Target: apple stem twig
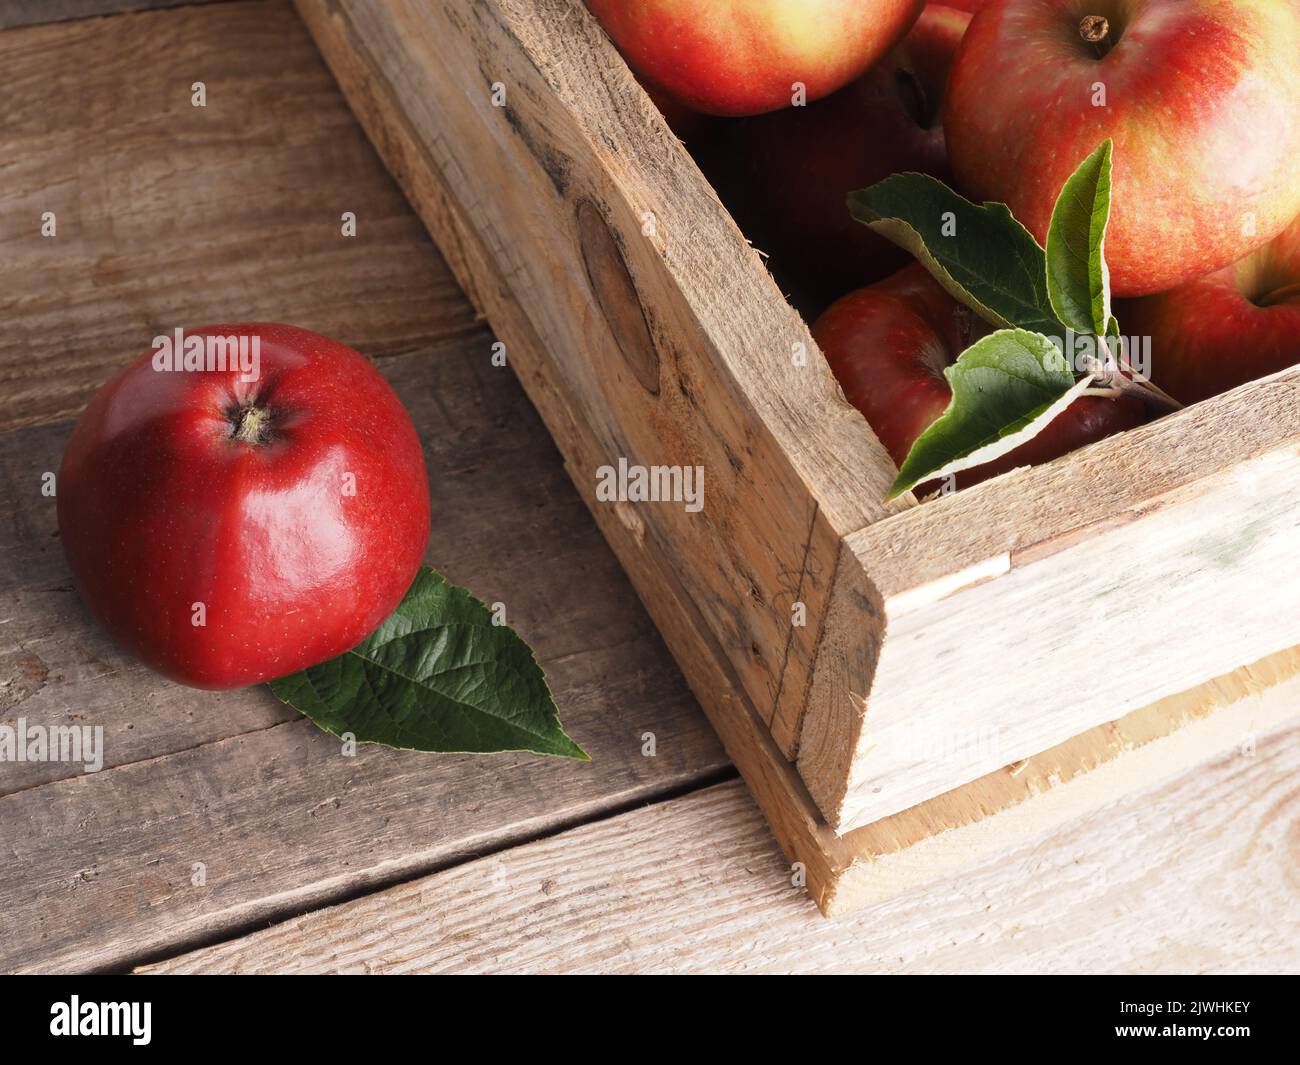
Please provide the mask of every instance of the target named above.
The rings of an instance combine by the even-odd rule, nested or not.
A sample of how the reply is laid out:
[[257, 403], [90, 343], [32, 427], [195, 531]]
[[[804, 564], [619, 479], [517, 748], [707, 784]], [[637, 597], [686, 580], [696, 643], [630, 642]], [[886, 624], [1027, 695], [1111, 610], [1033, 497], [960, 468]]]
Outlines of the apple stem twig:
[[1127, 359], [1121, 337], [1118, 352], [1112, 352], [1104, 364], [1095, 358], [1086, 369], [1092, 376], [1093, 384], [1083, 394], [1115, 398], [1126, 394], [1135, 395], [1149, 407], [1162, 413], [1168, 413], [1182, 409], [1184, 405], [1136, 370]]
[[1081, 394], [1106, 398], [1117, 398], [1124, 395], [1133, 395], [1140, 399], [1149, 407], [1161, 413], [1170, 413], [1183, 409], [1184, 405], [1140, 375], [1130, 378], [1120, 371], [1100, 371], [1093, 378], [1093, 384]]
[[1109, 36], [1109, 22], [1105, 17], [1097, 15], [1084, 16], [1079, 25], [1079, 32], [1082, 39], [1092, 45], [1098, 59], [1104, 58], [1111, 48], [1113, 43]]

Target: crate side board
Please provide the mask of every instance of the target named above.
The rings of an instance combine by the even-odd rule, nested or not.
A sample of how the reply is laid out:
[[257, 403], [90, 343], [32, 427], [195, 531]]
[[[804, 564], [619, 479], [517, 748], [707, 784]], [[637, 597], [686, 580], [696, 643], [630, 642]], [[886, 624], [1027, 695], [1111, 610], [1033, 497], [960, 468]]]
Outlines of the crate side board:
[[[509, 359], [558, 443], [581, 494], [593, 511], [611, 510], [620, 520], [601, 524], [612, 535], [666, 554], [707, 627], [726, 652], [749, 698], [791, 756], [841, 540], [846, 533], [916, 502], [881, 503], [895, 469], [856, 411], [842, 399], [803, 322], [785, 301], [695, 166], [580, 1], [566, 0], [333, 5], [303, 0], [298, 7], [381, 155], [432, 232], [476, 305], [489, 317]], [[703, 467], [705, 505], [697, 514], [671, 503], [601, 502], [596, 495], [597, 470], [624, 458], [633, 465]], [[632, 572], [643, 599], [669, 594]], [[494, 85], [505, 94], [506, 107], [493, 106]], [[797, 602], [806, 623], [791, 625]]]
[[[1299, 643], [1300, 534], [1300, 369], [1291, 369], [1036, 469], [1020, 471], [853, 533], [846, 542], [873, 593], [863, 623], [882, 640], [870, 677], [848, 684], [817, 663], [799, 750], [799, 770], [830, 824], [841, 832], [875, 820], [1133, 710]], [[829, 630], [852, 623], [832, 615], [824, 641], [848, 639]]]
[[[889, 599], [974, 569], [996, 556], [1010, 553], [1017, 561], [1062, 549], [1066, 545], [1174, 490], [1272, 453], [1282, 456], [1300, 443], [1300, 367], [1292, 367], [1034, 468], [1024, 468], [854, 531], [854, 546], [871, 567], [872, 580]], [[1267, 467], [1246, 476], [1274, 478]], [[1284, 491], [1290, 486], [1279, 480], [1275, 490]]]
[[1271, 742], [1286, 742], [1276, 731], [1300, 717], [1300, 648], [1290, 648], [1192, 689], [1166, 698], [914, 807], [838, 837], [855, 856], [851, 865], [835, 871], [830, 894], [817, 900], [828, 917], [845, 913], [898, 896], [960, 872], [988, 856], [1003, 854], [1023, 841], [1045, 838], [1050, 833], [1130, 793], [1142, 791], [1218, 757], [1249, 759]]

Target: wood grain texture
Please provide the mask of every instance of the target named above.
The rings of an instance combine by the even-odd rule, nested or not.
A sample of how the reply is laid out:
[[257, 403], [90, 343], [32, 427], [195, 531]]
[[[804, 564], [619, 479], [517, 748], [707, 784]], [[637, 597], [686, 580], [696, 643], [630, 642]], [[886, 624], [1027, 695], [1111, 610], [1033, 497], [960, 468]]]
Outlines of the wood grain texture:
[[[284, 321], [342, 339], [374, 356], [406, 352], [479, 329], [470, 308], [344, 104], [296, 15], [287, 3], [228, 3], [197, 11], [163, 11], [21, 29], [0, 34], [5, 93], [1, 111], [0, 264], [0, 429], [72, 416], [117, 368], [146, 351], [157, 334], [216, 321]], [[191, 106], [191, 85], [200, 80], [207, 86], [207, 106]], [[343, 237], [341, 214], [357, 214], [357, 236]], [[54, 212], [57, 236], [41, 235], [43, 213]]]
[[[810, 336], [580, 0], [422, 3], [414, 0], [352, 5], [304, 1], [298, 7], [381, 155], [437, 239], [465, 289], [494, 324], [592, 511], [618, 511], [601, 525], [622, 555], [659, 554], [678, 574], [671, 586], [632, 566], [631, 577], [679, 658], [702, 640], [714, 643], [764, 721], [779, 721], [778, 740], [790, 754], [841, 536], [913, 501], [881, 504], [894, 467], [859, 415], [844, 401]], [[601, 502], [595, 498], [596, 470], [624, 458], [635, 465], [701, 467], [705, 474], [705, 508]], [[671, 632], [675, 610], [654, 601], [669, 594], [684, 594], [707, 631]], [[808, 624], [791, 625], [794, 603], [805, 604]]]
[[[78, 23], [0, 34], [0, 51], [22, 37], [40, 48], [10, 52], [25, 73], [24, 152], [0, 150], [33, 175], [31, 188], [58, 187], [67, 145], [123, 136], [142, 159], [170, 158], [165, 181], [122, 181], [113, 200], [113, 216], [154, 237], [135, 270], [106, 285], [100, 276], [102, 244], [81, 239], [34, 248], [18, 239], [0, 265], [32, 295], [7, 303], [6, 336], [29, 338], [28, 353], [8, 366], [38, 412], [32, 425], [0, 434], [0, 724], [99, 725], [105, 730], [106, 769], [88, 776], [69, 763], [0, 762], [0, 971], [75, 971], [124, 965], [242, 930], [729, 774], [725, 756], [571, 484], [546, 432], [511, 371], [491, 364], [493, 337], [476, 319], [419, 225], [365, 144], [306, 35], [286, 7], [230, 3], [107, 20], [91, 43]], [[93, 388], [112, 360], [70, 363], [58, 338], [88, 336], [121, 314], [122, 359], [147, 349], [153, 325], [130, 307], [166, 298], [186, 303], [185, 320], [268, 316], [332, 332], [374, 358], [411, 413], [423, 442], [436, 514], [426, 561], [490, 602], [503, 602], [508, 620], [533, 644], [551, 679], [566, 727], [594, 756], [589, 767], [527, 757], [438, 758], [363, 746], [355, 759], [262, 688], [219, 694], [181, 689], [122, 656], [86, 614], [72, 588], [56, 535], [54, 501], [41, 493], [42, 475], [55, 469], [72, 422], [50, 420]], [[258, 112], [191, 156], [175, 152], [176, 129], [166, 109], [113, 103], [108, 97], [130, 93], [125, 67], [100, 64], [99, 48], [139, 54], [141, 26], [157, 41], [177, 43], [152, 58], [150, 85], [190, 82], [196, 64]], [[392, 217], [367, 235], [364, 206], [356, 241], [310, 236], [303, 191], [282, 172], [268, 189], [264, 168], [226, 167], [215, 156], [274, 154], [281, 135], [297, 148], [297, 170], [322, 179], [351, 203], [388, 205]], [[38, 99], [62, 133], [38, 151]], [[295, 130], [274, 131], [267, 116], [288, 99]], [[77, 79], [61, 57], [66, 45], [86, 68]], [[284, 246], [257, 258], [267, 228]], [[276, 203], [299, 221], [280, 228]], [[642, 755], [646, 732], [655, 734], [655, 756]], [[355, 299], [342, 299], [352, 262]], [[206, 867], [206, 884], [191, 883], [198, 861]], [[269, 75], [284, 70], [283, 90]]]
[[[852, 676], [825, 684], [805, 715], [799, 770], [829, 821], [842, 832], [873, 821], [1128, 712], [1300, 643], [1300, 613], [1295, 608], [1295, 546], [1300, 540], [1300, 439], [1300, 369], [1292, 369], [1039, 468], [986, 483], [857, 532], [846, 543], [868, 576], [882, 629], [878, 659], [833, 657], [860, 664]], [[965, 756], [936, 759], [925, 754], [926, 740], [965, 749]]]
[[[38, 496], [39, 473], [55, 462], [67, 424], [45, 424], [0, 438], [6, 504], [0, 595], [0, 722], [31, 712], [106, 726], [113, 769], [90, 778], [48, 765], [0, 799], [0, 965], [26, 971], [114, 966], [248, 928], [529, 838], [714, 777], [725, 763], [673, 681], [673, 670], [638, 613], [624, 609], [627, 585], [599, 546], [526, 401], [485, 360], [491, 336], [471, 324], [448, 339], [436, 328], [390, 349], [379, 341], [370, 354], [410, 353], [380, 362], [418, 416], [447, 536], [431, 544], [430, 559], [450, 576], [508, 604], [511, 619], [544, 649], [568, 723], [611, 772], [576, 784], [540, 766], [505, 760], [426, 761], [375, 749], [344, 760], [326, 739], [269, 699], [191, 693], [134, 674], [81, 615], [61, 568], [49, 504]], [[741, 695], [718, 722], [783, 838], [824, 872], [832, 908], [905, 880], [939, 877], [986, 845], [1080, 812], [1077, 803], [1060, 803], [994, 834], [981, 829], [984, 799], [958, 803], [954, 811], [927, 804], [869, 847], [860, 835], [837, 840], [818, 819], [798, 780], [763, 728], [737, 725], [764, 719]], [[813, 925], [779, 861], [781, 910], [755, 906], [761, 924], [726, 922], [750, 904], [750, 895], [699, 909], [689, 928], [720, 926], [713, 955], [744, 959], [734, 935], [812, 944], [821, 968], [858, 966], [865, 925], [846, 939]], [[1030, 810], [1034, 784], [1099, 762], [1099, 752], [1147, 748], [1165, 725], [1130, 715], [1125, 730], [1067, 760], [1016, 767], [990, 784], [1002, 811]], [[872, 914], [900, 913], [899, 938], [885, 942], [926, 968], [943, 950], [933, 913], [936, 897], [926, 894], [931, 909], [873, 909]], [[703, 692], [743, 691], [719, 647], [703, 641], [685, 657]], [[664, 551], [651, 575], [674, 588], [675, 631], [705, 628]], [[1220, 964], [1247, 965], [1253, 949], [1269, 964], [1276, 943], [1258, 936], [1233, 944], [1205, 940]], [[606, 909], [566, 896], [568, 920], [589, 922], [568, 939], [600, 946]], [[752, 854], [774, 861], [743, 800], [731, 792], [751, 849], [711, 852], [753, 869]], [[1040, 930], [1049, 928], [1050, 891], [1070, 891], [1072, 913], [1093, 882], [1069, 880], [1024, 903]], [[1017, 964], [1016, 937], [954, 927], [954, 933], [1000, 950], [987, 966]], [[678, 853], [716, 840], [693, 826], [654, 820], [648, 830], [696, 835], [656, 840]], [[637, 512], [604, 507], [596, 517], [630, 527], [620, 551], [650, 553], [637, 534]], [[1134, 939], [1134, 952], [1119, 965], [1175, 956], [1158, 941]], [[274, 288], [288, 310], [310, 307], [315, 292]], [[1017, 920], [1010, 896], [1020, 887], [1000, 880], [1003, 924]], [[629, 374], [647, 379], [645, 346], [629, 349]], [[602, 295], [602, 315], [629, 310], [614, 288]], [[512, 934], [500, 941], [507, 956], [537, 957]], [[640, 758], [642, 732], [655, 731], [660, 758]], [[933, 835], [959, 840], [966, 825], [974, 829], [962, 847], [925, 846]], [[588, 223], [584, 249], [601, 255], [601, 227]], [[638, 871], [597, 850], [593, 858], [635, 877]], [[477, 957], [492, 959], [491, 932], [482, 926]], [[1210, 852], [1207, 844], [1168, 857], [1187, 863]], [[550, 968], [574, 964], [571, 951], [536, 963]], [[1112, 944], [1107, 940], [1078, 950], [1084, 963]], [[207, 884], [191, 884], [195, 861], [206, 864]], [[617, 943], [593, 955], [619, 965]], [[623, 830], [653, 810], [608, 822]], [[674, 938], [689, 961], [696, 936]], [[538, 944], [559, 954], [568, 944], [563, 937]], [[687, 879], [687, 890], [705, 889], [717, 880]], [[665, 886], [652, 877], [643, 890], [657, 897]], [[258, 283], [275, 288], [283, 274], [267, 273]], [[1234, 729], [1223, 729], [1214, 742], [1232, 743]], [[65, 718], [90, 697], [94, 709]], [[1223, 840], [1223, 825], [1204, 838]]]
[[832, 922], [823, 921], [791, 881], [791, 870], [771, 846], [762, 822], [739, 784], [726, 784], [465, 865], [227, 943], [146, 967], [146, 973], [680, 972], [1031, 972], [1296, 972], [1300, 967], [1300, 796], [1300, 727], [1294, 726], [1259, 738], [1252, 754], [1236, 753], [1089, 815], [1052, 836], [1030, 839], [932, 887]]
[[0, 0], [0, 30], [32, 25], [105, 16], [124, 12], [173, 7], [189, 4], [220, 2], [222, 0]]
[[[1102, 725], [1020, 762], [1002, 767], [952, 791], [839, 836], [826, 823], [798, 775], [729, 674], [724, 656], [702, 643], [678, 652], [687, 678], [790, 861], [803, 864], [807, 891], [825, 914], [841, 914], [924, 885], [984, 855], [998, 853], [1022, 839], [1051, 830], [1152, 781], [1184, 771], [1251, 735], [1300, 714], [1300, 648], [1286, 651]], [[675, 578], [671, 570], [656, 570], [652, 555], [622, 561], [641, 567], [669, 586]], [[680, 631], [700, 621], [684, 612], [667, 631]], [[961, 759], [964, 751], [941, 751], [940, 756]]]

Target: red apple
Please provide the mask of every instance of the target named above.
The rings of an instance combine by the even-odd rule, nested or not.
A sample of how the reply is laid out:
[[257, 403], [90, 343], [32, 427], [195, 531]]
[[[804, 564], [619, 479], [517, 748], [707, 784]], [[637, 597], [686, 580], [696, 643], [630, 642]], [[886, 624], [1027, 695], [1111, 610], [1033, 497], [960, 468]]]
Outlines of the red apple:
[[948, 0], [948, 5], [960, 9], [969, 13], [973, 13], [977, 12], [990, 3], [990, 0]]
[[[1106, 139], [1115, 141], [1112, 212], [1106, 247], [1114, 293], [1126, 297], [1159, 292], [1230, 264], [1274, 237], [1300, 210], [1300, 2], [1278, 0], [994, 0], [973, 19], [952, 69], [944, 119], [951, 164], [963, 190], [976, 198], [1004, 201], [1040, 241], [1044, 239], [1057, 193], [1078, 164]], [[1082, 37], [1083, 16], [1103, 16], [1088, 23], [1095, 45]]]
[[260, 367], [168, 369], [152, 350], [118, 374], [96, 393], [71, 434], [57, 482], [58, 521], [66, 557], [85, 603], [121, 645], [154, 669], [183, 683], [203, 688], [231, 688], [280, 677], [336, 656], [359, 643], [397, 606], [415, 576], [429, 534], [429, 499], [421, 448], [410, 419], [383, 377], [357, 352], [314, 333], [280, 324], [216, 325], [186, 333], [187, 338], [242, 337], [260, 343]]
[[[952, 392], [943, 372], [971, 342], [990, 332], [990, 327], [950, 296], [920, 264], [912, 264], [882, 282], [848, 294], [832, 305], [813, 325], [812, 334], [827, 359], [846, 397], [864, 416], [897, 465], [901, 465], [916, 439], [949, 405]], [[1018, 467], [1046, 462], [1084, 445], [1140, 424], [1146, 418], [1143, 401], [1127, 395], [1118, 399], [1081, 396], [1034, 437], [998, 459], [956, 475], [961, 488]]]
[[720, 115], [751, 115], [790, 106], [795, 82], [804, 84], [808, 101], [825, 96], [856, 78], [888, 51], [904, 35], [923, 5], [923, 0], [588, 0], [588, 6], [635, 70], [695, 110]]
[[1116, 312], [1125, 335], [1150, 338], [1151, 379], [1184, 404], [1194, 402], [1300, 363], [1300, 221], [1299, 217], [1274, 240], [1235, 265], [1162, 294], [1119, 304]]
[[910, 260], [904, 251], [852, 218], [845, 203], [847, 194], [902, 171], [926, 172], [950, 182], [940, 116], [942, 100], [951, 61], [971, 16], [952, 7], [928, 5], [906, 38], [875, 68], [846, 88], [814, 104], [741, 120], [734, 129], [730, 158], [737, 177], [720, 183], [747, 238], [772, 257], [773, 268], [786, 286], [804, 293], [819, 308], [847, 291], [889, 275]]

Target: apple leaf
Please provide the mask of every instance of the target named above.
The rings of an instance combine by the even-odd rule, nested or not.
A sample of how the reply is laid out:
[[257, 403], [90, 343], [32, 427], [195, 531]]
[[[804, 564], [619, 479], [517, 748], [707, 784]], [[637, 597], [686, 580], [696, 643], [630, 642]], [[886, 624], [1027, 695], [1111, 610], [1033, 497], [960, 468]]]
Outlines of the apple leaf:
[[563, 732], [547, 681], [530, 648], [511, 628], [494, 622], [494, 615], [483, 602], [424, 566], [396, 610], [365, 640], [349, 652], [269, 684], [276, 696], [334, 735], [352, 734], [357, 740], [403, 749], [448, 753], [523, 751], [588, 760], [588, 755]]
[[854, 217], [913, 254], [949, 293], [999, 328], [1016, 328], [1063, 338], [1066, 330], [1053, 311], [1048, 292], [1045, 251], [1003, 204], [990, 202], [977, 206], [931, 176], [913, 173], [893, 175], [869, 188], [849, 193], [847, 202]]
[[1077, 381], [1060, 349], [1044, 335], [1021, 330], [1000, 330], [976, 342], [944, 371], [953, 392], [949, 408], [920, 435], [907, 456], [889, 493], [891, 499], [927, 480], [978, 466], [1004, 455], [1036, 435], [1090, 384], [1089, 376]]
[[1111, 202], [1112, 141], [1107, 140], [1085, 160], [1063, 186], [1055, 204], [1046, 240], [1047, 285], [1052, 308], [1061, 321], [1080, 334], [1106, 335], [1111, 318], [1109, 274], [1104, 254], [1104, 242]]

